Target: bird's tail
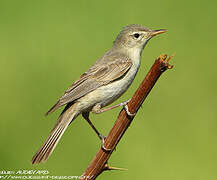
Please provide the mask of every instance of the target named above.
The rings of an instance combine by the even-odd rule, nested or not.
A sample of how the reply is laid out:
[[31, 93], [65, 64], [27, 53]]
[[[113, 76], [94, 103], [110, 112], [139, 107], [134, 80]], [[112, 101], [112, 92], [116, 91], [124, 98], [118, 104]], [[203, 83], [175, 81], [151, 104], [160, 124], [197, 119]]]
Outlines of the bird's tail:
[[50, 133], [49, 137], [47, 138], [45, 142], [36, 153], [31, 160], [32, 164], [36, 164], [41, 162], [45, 162], [49, 157], [55, 148], [61, 137], [68, 126], [72, 120], [76, 118], [78, 114], [77, 113], [75, 110], [76, 102], [75, 104], [69, 105], [67, 105], [59, 117], [57, 122], [55, 126]]

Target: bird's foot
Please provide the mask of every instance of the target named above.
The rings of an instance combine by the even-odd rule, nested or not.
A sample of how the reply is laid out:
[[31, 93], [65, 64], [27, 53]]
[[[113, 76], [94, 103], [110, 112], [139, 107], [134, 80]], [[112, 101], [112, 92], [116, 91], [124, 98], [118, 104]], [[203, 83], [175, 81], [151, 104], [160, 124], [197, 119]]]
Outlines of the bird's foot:
[[128, 116], [133, 117], [134, 117], [136, 113], [131, 113], [128, 108], [128, 105], [127, 105], [131, 99], [130, 99], [126, 101], [122, 103], [121, 103], [125, 110]]
[[137, 114], [135, 113], [131, 113], [128, 108], [128, 105], [125, 105], [123, 106], [128, 116], [133, 117]]
[[107, 148], [106, 148], [104, 144], [106, 137], [100, 134], [99, 133], [99, 137], [101, 140], [101, 147], [104, 151], [109, 152], [112, 150]]

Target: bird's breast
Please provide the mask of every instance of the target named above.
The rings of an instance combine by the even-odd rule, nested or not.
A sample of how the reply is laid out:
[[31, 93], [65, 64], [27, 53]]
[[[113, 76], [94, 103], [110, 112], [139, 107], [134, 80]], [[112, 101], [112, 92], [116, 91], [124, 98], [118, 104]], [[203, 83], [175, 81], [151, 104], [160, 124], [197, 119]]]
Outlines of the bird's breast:
[[100, 103], [102, 107], [112, 103], [122, 95], [129, 87], [132, 83], [138, 71], [140, 64], [139, 60], [138, 63], [133, 63], [133, 64], [130, 69], [123, 78], [120, 78], [120, 79], [109, 84], [105, 86], [100, 87], [97, 91], [99, 96], [100, 96], [101, 101]]

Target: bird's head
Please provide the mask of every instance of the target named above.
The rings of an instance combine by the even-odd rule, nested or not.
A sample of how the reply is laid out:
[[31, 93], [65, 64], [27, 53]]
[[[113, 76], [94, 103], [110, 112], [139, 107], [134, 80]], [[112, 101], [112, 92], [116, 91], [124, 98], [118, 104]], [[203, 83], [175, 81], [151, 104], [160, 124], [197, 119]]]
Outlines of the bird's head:
[[123, 29], [119, 34], [114, 42], [114, 46], [129, 48], [136, 48], [143, 49], [146, 44], [152, 37], [165, 32], [168, 31], [164, 29], [156, 30], [152, 30], [144, 26], [140, 25], [132, 24], [134, 25], [129, 25], [123, 28]]

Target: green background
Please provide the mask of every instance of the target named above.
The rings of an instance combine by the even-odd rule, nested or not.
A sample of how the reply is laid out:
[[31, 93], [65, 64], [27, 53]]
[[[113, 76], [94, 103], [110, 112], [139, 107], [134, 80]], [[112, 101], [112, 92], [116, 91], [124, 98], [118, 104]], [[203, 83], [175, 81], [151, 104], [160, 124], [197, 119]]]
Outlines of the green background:
[[[30, 162], [33, 155], [43, 142], [56, 121], [61, 109], [46, 118], [44, 114], [56, 101], [68, 86], [74, 81], [111, 47], [113, 41], [123, 26], [130, 24], [142, 24], [153, 29], [166, 28], [168, 32], [152, 39], [143, 51], [141, 68], [134, 82], [130, 88], [116, 103], [130, 98], [137, 88], [157, 56], [163, 53], [176, 54], [171, 62], [175, 67], [167, 72], [161, 77], [138, 113], [132, 124], [118, 145], [109, 162], [113, 166], [127, 168], [127, 171], [113, 171], [103, 173], [98, 179], [108, 179], [119, 180], [123, 179], [170, 180], [217, 180], [217, 81], [217, 55], [216, 51], [217, 39], [216, 10], [217, 2], [213, 0], [207, 1], [187, 0], [177, 1], [169, 0], [141, 1], [137, 0], [113, 1], [84, 1], [28, 0], [24, 1], [0, 0], [0, 96], [1, 102], [0, 109], [1, 113], [0, 128], [0, 170], [19, 170], [44, 169], [49, 171], [51, 175], [64, 175], [77, 176], [82, 174], [97, 151], [100, 147], [100, 142], [88, 125], [80, 116], [71, 124], [52, 155], [46, 163], [32, 166]], [[91, 115], [91, 119], [105, 136], [114, 124], [120, 108], [98, 115]]]

